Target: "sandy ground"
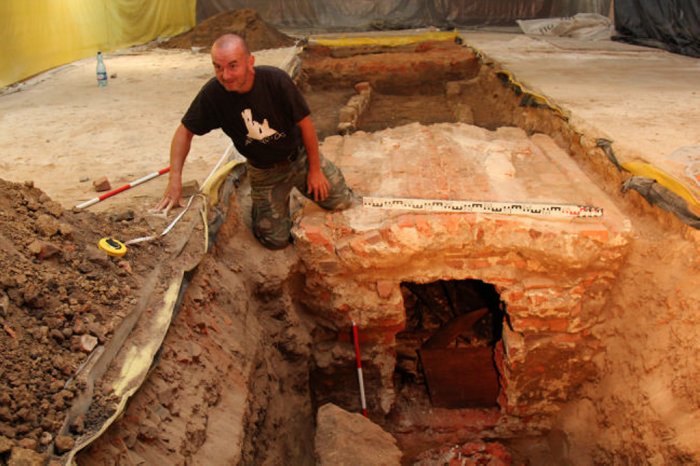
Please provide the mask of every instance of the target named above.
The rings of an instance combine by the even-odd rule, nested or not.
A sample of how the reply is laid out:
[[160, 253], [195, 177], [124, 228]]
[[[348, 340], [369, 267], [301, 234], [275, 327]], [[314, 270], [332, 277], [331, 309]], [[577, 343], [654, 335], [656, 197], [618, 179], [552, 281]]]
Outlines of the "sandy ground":
[[[106, 175], [114, 188], [168, 166], [170, 139], [182, 115], [198, 90], [212, 75], [209, 54], [175, 51], [153, 50], [148, 52], [128, 51], [121, 54], [107, 54], [105, 59], [109, 74], [113, 76], [106, 88], [97, 88], [93, 59], [76, 62], [29, 80], [20, 91], [0, 97], [0, 178], [18, 182], [32, 180], [53, 199], [68, 208], [99, 195], [93, 188], [92, 181]], [[182, 179], [202, 181], [231, 143], [222, 132], [195, 138]], [[95, 206], [93, 210], [98, 211], [126, 207], [146, 211], [156, 203], [167, 182], [166, 175]]]

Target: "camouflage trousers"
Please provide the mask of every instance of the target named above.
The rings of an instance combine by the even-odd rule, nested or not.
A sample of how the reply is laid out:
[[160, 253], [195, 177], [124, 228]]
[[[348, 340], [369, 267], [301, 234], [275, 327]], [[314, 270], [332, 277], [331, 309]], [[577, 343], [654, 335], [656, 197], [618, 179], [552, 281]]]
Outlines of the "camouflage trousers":
[[[253, 231], [256, 238], [266, 247], [272, 249], [281, 249], [289, 245], [291, 225], [290, 210], [290, 195], [292, 188], [297, 188], [301, 194], [313, 201], [312, 195], [307, 192], [308, 159], [306, 151], [302, 146], [295, 161], [283, 163], [271, 168], [261, 169], [255, 167], [248, 163], [247, 168], [251, 186]], [[330, 184], [329, 196], [322, 201], [316, 202], [319, 206], [327, 210], [342, 210], [351, 206], [353, 202], [353, 192], [347, 185], [340, 169], [320, 154], [321, 169]]]

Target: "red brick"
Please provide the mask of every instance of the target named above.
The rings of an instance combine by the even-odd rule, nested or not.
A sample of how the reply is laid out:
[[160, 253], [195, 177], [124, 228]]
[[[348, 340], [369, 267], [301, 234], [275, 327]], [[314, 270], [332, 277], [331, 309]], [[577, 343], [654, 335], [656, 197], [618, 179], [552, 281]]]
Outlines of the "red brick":
[[433, 232], [430, 222], [428, 222], [425, 216], [417, 216], [415, 221], [417, 230], [424, 235], [431, 235]]
[[514, 330], [519, 331], [539, 331], [562, 332], [566, 332], [569, 324], [568, 319], [560, 318], [555, 318], [543, 319], [531, 317], [515, 317], [511, 316], [511, 321], [513, 324]]
[[410, 228], [415, 227], [415, 216], [413, 215], [403, 215], [397, 219], [396, 224], [401, 228]]
[[449, 267], [457, 269], [462, 269], [466, 268], [465, 266], [465, 262], [461, 260], [453, 259], [449, 259], [445, 261], [445, 264]]
[[553, 288], [557, 287], [557, 282], [551, 278], [543, 277], [528, 277], [522, 280], [522, 284], [525, 289], [546, 289]]
[[360, 82], [356, 84], [355, 84], [354, 88], [356, 92], [360, 93], [363, 91], [367, 91], [371, 90], [371, 87], [369, 82], [363, 81], [365, 82]]
[[380, 280], [376, 282], [376, 289], [378, 296], [385, 299], [389, 298], [397, 287], [395, 283], [387, 280]]
[[377, 231], [374, 231], [365, 235], [364, 236], [364, 240], [366, 243], [371, 245], [379, 243], [384, 241], [381, 234]]
[[327, 237], [325, 236], [323, 231], [320, 227], [308, 224], [304, 224], [303, 229], [304, 234], [309, 242], [317, 244], [325, 245], [328, 241]]
[[519, 301], [523, 299], [525, 295], [523, 291], [517, 290], [518, 291], [512, 290], [514, 291], [509, 291], [502, 293], [502, 297], [508, 301], [509, 303]]
[[528, 297], [529, 302], [536, 306], [539, 305], [550, 302], [553, 298], [554, 297], [550, 297], [539, 294], [529, 294]]
[[111, 188], [110, 182], [109, 182], [108, 178], [103, 176], [93, 181], [93, 185], [94, 189], [98, 192], [109, 191]]
[[490, 262], [488, 260], [480, 259], [477, 259], [473, 260], [469, 260], [467, 266], [471, 269], [480, 269], [487, 268], [491, 266]]
[[607, 230], [588, 230], [586, 231], [580, 231], [580, 235], [587, 237], [602, 243], [607, 243], [609, 239], [609, 234]]

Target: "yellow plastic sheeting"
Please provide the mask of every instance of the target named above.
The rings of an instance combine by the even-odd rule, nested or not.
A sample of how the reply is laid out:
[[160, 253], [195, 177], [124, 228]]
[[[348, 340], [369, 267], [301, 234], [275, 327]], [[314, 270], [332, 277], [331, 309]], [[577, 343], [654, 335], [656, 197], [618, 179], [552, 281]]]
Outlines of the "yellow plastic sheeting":
[[216, 171], [214, 175], [202, 186], [201, 191], [207, 198], [209, 207], [217, 204], [219, 200], [218, 197], [219, 196], [218, 192], [229, 173], [237, 166], [245, 162], [234, 160], [228, 162]]
[[643, 162], [627, 162], [620, 164], [623, 168], [634, 175], [652, 179], [682, 198], [693, 208], [700, 208], [700, 203], [694, 195], [683, 182], [662, 170], [650, 164]]
[[448, 32], [428, 32], [411, 35], [398, 35], [372, 36], [329, 38], [311, 37], [310, 43], [331, 47], [356, 46], [399, 46], [406, 45], [428, 41], [442, 41], [455, 40], [458, 35], [456, 31]]
[[184, 272], [182, 272], [172, 279], [166, 292], [163, 303], [144, 324], [147, 328], [141, 333], [147, 338], [128, 342], [121, 348], [126, 352], [120, 372], [113, 384], [113, 392], [118, 399], [113, 407], [114, 411], [110, 417], [103, 421], [99, 429], [95, 432], [78, 439], [74, 447], [67, 453], [65, 464], [74, 466], [76, 454], [102, 435], [123, 413], [128, 402], [143, 383], [158, 351], [161, 347], [170, 325], [179, 293], [183, 283]]
[[161, 36], [172, 36], [191, 29], [195, 24], [196, 0], [0, 0], [0, 87], [6, 86], [49, 69], [96, 54], [98, 50], [109, 51], [147, 42]]

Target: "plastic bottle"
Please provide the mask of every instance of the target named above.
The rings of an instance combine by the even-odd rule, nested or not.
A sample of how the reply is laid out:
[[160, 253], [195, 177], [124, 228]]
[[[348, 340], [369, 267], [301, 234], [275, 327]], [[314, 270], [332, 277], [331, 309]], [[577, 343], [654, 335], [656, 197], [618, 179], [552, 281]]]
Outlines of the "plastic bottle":
[[106, 68], [101, 51], [98, 51], [97, 56], [97, 61], [96, 72], [97, 82], [99, 87], [103, 87], [107, 86], [108, 78]]

